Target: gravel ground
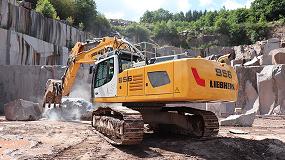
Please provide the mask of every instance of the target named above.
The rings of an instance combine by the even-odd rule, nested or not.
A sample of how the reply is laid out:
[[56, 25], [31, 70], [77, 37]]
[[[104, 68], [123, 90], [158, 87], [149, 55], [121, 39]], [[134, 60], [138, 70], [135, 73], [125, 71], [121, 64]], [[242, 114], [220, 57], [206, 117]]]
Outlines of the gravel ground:
[[[285, 159], [285, 117], [257, 117], [253, 127], [221, 127], [220, 132], [218, 137], [206, 140], [193, 139], [186, 137], [179, 137], [171, 135], [162, 135], [146, 133], [142, 144], [134, 146], [113, 146], [109, 144], [103, 139], [94, 133], [89, 122], [85, 121], [74, 121], [70, 122], [58, 121], [50, 121], [46, 120], [26, 122], [9, 122], [4, 120], [4, 117], [0, 117], [0, 159], [92, 159], [182, 159], [271, 159]], [[234, 129], [248, 132], [248, 134], [233, 134], [228, 131]]]

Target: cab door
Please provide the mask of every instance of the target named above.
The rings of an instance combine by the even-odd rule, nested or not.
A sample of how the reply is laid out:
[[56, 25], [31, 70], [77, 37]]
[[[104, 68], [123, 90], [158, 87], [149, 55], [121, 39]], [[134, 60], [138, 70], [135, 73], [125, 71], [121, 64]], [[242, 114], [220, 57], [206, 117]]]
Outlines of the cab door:
[[174, 65], [173, 61], [167, 61], [169, 62], [165, 62], [147, 66], [145, 68], [145, 94], [148, 95], [170, 94], [173, 93], [173, 69], [173, 65]]
[[117, 56], [115, 55], [110, 57], [109, 57], [106, 59], [100, 61], [96, 64], [96, 68], [94, 80], [94, 92], [95, 98], [98, 97], [115, 97], [117, 93], [117, 87], [118, 67], [118, 63]]

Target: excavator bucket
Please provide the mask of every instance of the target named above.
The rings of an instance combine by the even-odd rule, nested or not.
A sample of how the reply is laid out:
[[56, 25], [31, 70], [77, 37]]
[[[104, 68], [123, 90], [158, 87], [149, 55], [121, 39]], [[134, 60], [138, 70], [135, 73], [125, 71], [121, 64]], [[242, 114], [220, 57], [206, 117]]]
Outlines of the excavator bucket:
[[53, 79], [49, 79], [46, 84], [44, 97], [43, 100], [43, 107], [45, 108], [47, 104], [49, 108], [53, 105], [55, 108], [58, 103], [59, 107], [61, 105], [62, 93], [62, 81], [60, 80]]

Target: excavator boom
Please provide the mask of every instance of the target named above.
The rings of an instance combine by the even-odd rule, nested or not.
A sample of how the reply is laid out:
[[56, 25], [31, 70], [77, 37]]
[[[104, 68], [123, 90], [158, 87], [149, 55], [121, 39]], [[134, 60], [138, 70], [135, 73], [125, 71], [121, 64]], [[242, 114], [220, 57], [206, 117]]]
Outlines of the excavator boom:
[[[116, 37], [106, 37], [98, 39], [94, 39], [94, 41], [86, 43], [77, 42], [70, 53], [67, 64], [67, 68], [64, 74], [60, 80], [53, 79], [49, 79], [46, 84], [45, 92], [43, 100], [43, 105], [59, 104], [59, 106], [61, 102], [62, 96], [67, 96], [70, 94], [71, 90], [76, 78], [79, 69], [81, 64], [92, 64], [96, 62], [100, 57], [104, 57], [111, 50], [119, 49], [119, 48], [123, 49], [129, 47], [132, 45], [123, 39], [120, 39]], [[93, 45], [97, 45], [89, 49], [85, 46], [94, 44]], [[138, 53], [138, 50], [134, 51]]]

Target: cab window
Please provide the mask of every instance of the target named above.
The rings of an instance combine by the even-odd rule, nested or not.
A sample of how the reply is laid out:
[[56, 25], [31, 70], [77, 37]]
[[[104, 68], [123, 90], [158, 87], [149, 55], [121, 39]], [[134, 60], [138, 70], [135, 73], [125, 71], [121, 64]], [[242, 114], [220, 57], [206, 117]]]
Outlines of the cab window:
[[98, 64], [97, 65], [96, 71], [96, 75], [95, 84], [94, 82], [95, 86], [93, 87], [97, 88], [100, 87], [109, 82], [112, 80], [114, 73], [114, 58], [110, 58], [110, 59], [103, 61]]

